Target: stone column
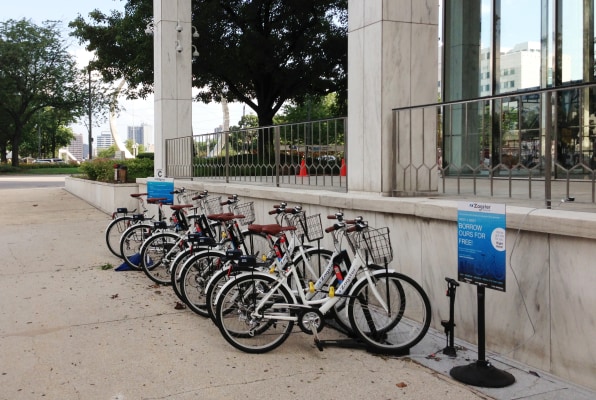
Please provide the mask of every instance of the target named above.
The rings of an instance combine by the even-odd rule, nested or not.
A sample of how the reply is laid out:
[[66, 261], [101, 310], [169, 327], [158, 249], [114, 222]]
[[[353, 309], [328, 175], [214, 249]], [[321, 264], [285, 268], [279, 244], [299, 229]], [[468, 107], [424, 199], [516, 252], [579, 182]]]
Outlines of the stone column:
[[437, 190], [437, 179], [428, 179], [429, 173], [423, 174], [426, 178], [416, 175], [420, 173], [406, 166], [422, 163], [433, 164], [436, 160], [436, 134], [434, 116], [430, 117], [430, 122], [422, 124], [422, 118], [429, 119], [428, 115], [413, 116], [408, 129], [400, 129], [400, 135], [394, 134], [392, 108], [436, 103], [438, 98], [438, 0], [349, 0], [348, 53], [348, 148], [347, 152], [348, 188], [350, 192], [370, 192], [388, 196], [413, 194], [421, 190], [420, 179], [425, 180], [422, 191]]
[[154, 165], [156, 177], [166, 177], [166, 152], [165, 143], [167, 139], [192, 136], [191, 110], [192, 94], [191, 66], [192, 58], [191, 35], [192, 31], [191, 18], [191, 0], [154, 0], [154, 32], [155, 90], [154, 94], [155, 156]]

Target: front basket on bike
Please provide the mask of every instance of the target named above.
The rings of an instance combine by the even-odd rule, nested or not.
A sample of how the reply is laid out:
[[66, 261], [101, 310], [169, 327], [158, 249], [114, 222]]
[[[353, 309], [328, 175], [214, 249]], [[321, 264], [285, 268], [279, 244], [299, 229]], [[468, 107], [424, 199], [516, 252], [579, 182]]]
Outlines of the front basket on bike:
[[384, 227], [376, 229], [369, 228], [361, 233], [360, 237], [359, 250], [361, 252], [361, 256], [365, 259], [369, 258], [376, 264], [384, 265], [390, 263], [393, 259], [393, 254], [388, 227]]
[[311, 242], [319, 240], [323, 238], [323, 231], [320, 214], [315, 214], [307, 217], [303, 214], [299, 216], [299, 223], [296, 227], [296, 233], [298, 236], [305, 235], [307, 239]]
[[221, 196], [217, 196], [213, 197], [210, 196], [209, 198], [203, 200], [204, 207], [207, 215], [218, 214], [222, 213], [223, 211], [223, 207], [221, 204]]
[[235, 214], [239, 214], [244, 216], [244, 218], [238, 219], [238, 223], [243, 226], [251, 224], [255, 221], [254, 202], [248, 202], [246, 203], [238, 204], [233, 207], [233, 211]]

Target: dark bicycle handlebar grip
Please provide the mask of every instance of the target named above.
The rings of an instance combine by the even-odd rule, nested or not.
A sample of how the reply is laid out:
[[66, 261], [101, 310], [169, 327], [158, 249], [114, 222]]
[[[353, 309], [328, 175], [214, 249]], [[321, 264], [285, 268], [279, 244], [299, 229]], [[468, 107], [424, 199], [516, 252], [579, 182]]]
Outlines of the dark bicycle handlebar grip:
[[447, 277], [445, 279], [447, 283], [452, 285], [455, 286], [459, 286], [459, 283], [455, 280], [451, 278]]
[[337, 219], [337, 216], [335, 215], [329, 215], [328, 214], [327, 219]]
[[268, 213], [269, 215], [278, 214], [282, 211], [278, 209], [274, 209], [276, 210], [270, 210]]
[[334, 226], [330, 226], [332, 227], [325, 228], [325, 232], [328, 233], [332, 232], [337, 228]]

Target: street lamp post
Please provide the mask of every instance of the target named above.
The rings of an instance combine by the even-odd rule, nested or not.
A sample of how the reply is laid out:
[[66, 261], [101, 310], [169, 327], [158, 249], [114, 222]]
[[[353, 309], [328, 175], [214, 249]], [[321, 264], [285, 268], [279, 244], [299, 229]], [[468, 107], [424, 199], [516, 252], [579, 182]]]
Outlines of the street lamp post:
[[92, 144], [93, 140], [92, 133], [92, 103], [91, 96], [92, 92], [91, 85], [92, 84], [91, 79], [91, 69], [89, 65], [88, 70], [88, 130], [89, 152], [89, 160], [93, 159], [92, 158]]

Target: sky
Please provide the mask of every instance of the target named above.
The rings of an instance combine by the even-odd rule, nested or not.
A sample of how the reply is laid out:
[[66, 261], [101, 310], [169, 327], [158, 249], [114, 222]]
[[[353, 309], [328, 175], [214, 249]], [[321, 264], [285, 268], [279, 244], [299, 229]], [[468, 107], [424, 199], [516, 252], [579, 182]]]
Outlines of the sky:
[[[65, 37], [69, 46], [69, 52], [75, 56], [79, 65], [85, 66], [91, 58], [91, 54], [85, 51], [83, 46], [79, 45], [76, 39], [68, 36], [68, 23], [76, 18], [79, 14], [87, 19], [90, 11], [97, 9], [107, 13], [111, 10], [123, 11], [126, 1], [114, 0], [22, 0], [18, 1], [4, 1], [0, 9], [0, 20], [5, 21], [11, 19], [18, 20], [24, 18], [29, 19], [37, 25], [46, 20], [62, 21]], [[131, 100], [121, 99], [120, 104], [124, 109], [116, 119], [116, 125], [119, 136], [123, 141], [127, 139], [127, 126], [139, 126], [143, 123], [154, 127], [154, 113], [153, 96], [145, 100]], [[221, 105], [217, 103], [208, 104], [193, 102], [192, 126], [194, 134], [209, 133], [214, 131], [218, 126], [223, 125], [223, 114]], [[244, 112], [247, 114], [254, 113], [249, 107], [238, 103], [229, 103], [230, 125], [237, 125]], [[88, 143], [88, 132], [85, 124], [81, 123], [72, 125], [75, 134], [83, 134], [84, 142]], [[108, 120], [100, 126], [93, 126], [93, 136], [97, 137], [100, 133], [110, 133]]]

